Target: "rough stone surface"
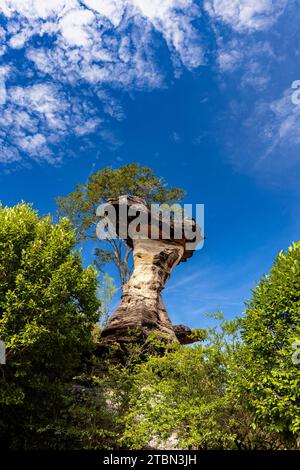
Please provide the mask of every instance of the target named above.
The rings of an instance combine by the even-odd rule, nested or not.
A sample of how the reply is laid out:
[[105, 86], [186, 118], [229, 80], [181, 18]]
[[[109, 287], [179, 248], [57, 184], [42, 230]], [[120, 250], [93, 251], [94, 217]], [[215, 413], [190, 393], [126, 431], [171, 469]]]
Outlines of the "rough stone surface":
[[192, 337], [193, 331], [188, 327], [184, 325], [173, 325], [173, 330], [178, 341], [182, 344], [189, 344], [195, 341], [193, 339]]
[[[112, 342], [125, 343], [133, 340], [129, 331], [134, 331], [146, 337], [153, 331], [159, 331], [170, 341], [178, 341], [184, 344], [191, 342], [188, 338], [192, 332], [189, 328], [179, 325], [173, 327], [163, 304], [161, 293], [172, 271], [180, 262], [185, 261], [194, 253], [186, 249], [187, 240], [183, 237], [178, 240], [174, 238], [174, 223], [170, 221], [170, 240], [162, 239], [164, 227], [160, 227], [159, 239], [154, 240], [143, 236], [139, 239], [132, 239], [129, 235], [126, 242], [133, 247], [134, 271], [128, 283], [123, 286], [122, 299], [121, 303], [110, 320], [107, 327], [102, 334], [103, 339], [106, 344]], [[123, 196], [116, 200], [108, 202], [119, 211], [134, 204], [139, 204], [142, 211], [148, 214], [149, 210], [142, 199], [133, 197], [127, 198]], [[148, 219], [147, 226], [141, 227], [141, 232], [150, 234], [150, 223]], [[125, 227], [121, 227], [118, 223], [117, 228], [118, 235]], [[129, 216], [127, 224], [132, 220]], [[195, 221], [189, 220], [196, 225]]]

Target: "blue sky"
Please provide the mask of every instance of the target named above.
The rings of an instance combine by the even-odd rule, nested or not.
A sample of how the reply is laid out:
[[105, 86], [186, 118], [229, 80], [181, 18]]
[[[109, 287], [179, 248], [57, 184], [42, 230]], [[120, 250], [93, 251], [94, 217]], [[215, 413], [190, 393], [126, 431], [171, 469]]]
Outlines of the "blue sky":
[[[67, 194], [92, 173], [106, 165], [117, 167], [133, 161], [150, 166], [171, 184], [187, 190], [186, 203], [204, 203], [206, 241], [203, 249], [175, 270], [164, 294], [164, 299], [173, 322], [199, 327], [205, 322], [204, 313], [221, 308], [227, 317], [239, 314], [254, 285], [269, 268], [275, 255], [299, 237], [300, 107], [292, 102], [292, 83], [300, 78], [299, 2], [291, 0], [151, 0], [2, 0], [0, 6], [0, 198], [3, 204], [12, 205], [22, 200], [32, 203], [42, 213], [55, 212], [55, 196]], [[83, 248], [85, 262], [91, 261], [91, 246]]]

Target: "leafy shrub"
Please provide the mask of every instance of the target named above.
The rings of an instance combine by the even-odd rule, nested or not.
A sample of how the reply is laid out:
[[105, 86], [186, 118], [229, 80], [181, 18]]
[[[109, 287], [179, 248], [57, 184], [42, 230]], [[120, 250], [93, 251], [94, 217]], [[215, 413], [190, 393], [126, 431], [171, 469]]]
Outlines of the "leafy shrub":
[[49, 217], [40, 218], [29, 205], [20, 204], [12, 208], [0, 206], [0, 339], [6, 343], [8, 364], [1, 366], [0, 383], [0, 441], [13, 448], [25, 448], [37, 446], [50, 446], [49, 436], [56, 434], [64, 441], [64, 432], [61, 428], [61, 423], [70, 405], [70, 383], [74, 374], [82, 367], [82, 358], [92, 350], [92, 328], [98, 318], [99, 304], [96, 295], [97, 280], [95, 270], [90, 267], [83, 269], [79, 254], [73, 251], [75, 244], [75, 236], [69, 222], [65, 219], [55, 225]]
[[235, 386], [236, 390], [247, 402], [249, 407], [255, 414], [257, 426], [262, 426], [281, 435], [287, 443], [294, 446], [300, 431], [300, 367], [293, 362], [293, 357], [295, 342], [300, 340], [300, 242], [292, 245], [285, 254], [282, 250], [274, 263], [270, 273], [264, 277], [254, 291], [252, 300], [248, 304], [245, 316], [241, 323], [242, 329], [242, 337], [245, 347], [243, 358], [236, 366]]

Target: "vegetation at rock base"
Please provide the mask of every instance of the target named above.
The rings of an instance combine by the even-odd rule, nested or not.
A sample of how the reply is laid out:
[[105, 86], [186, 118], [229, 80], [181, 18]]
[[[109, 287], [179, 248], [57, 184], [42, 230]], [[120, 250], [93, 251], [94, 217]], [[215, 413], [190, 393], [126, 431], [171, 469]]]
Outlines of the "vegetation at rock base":
[[0, 207], [0, 337], [7, 345], [7, 365], [0, 365], [0, 446], [13, 449], [106, 449], [126, 448], [133, 449], [167, 447], [172, 440], [179, 448], [198, 449], [299, 449], [300, 373], [295, 346], [300, 338], [300, 241], [278, 255], [270, 272], [257, 286], [242, 318], [226, 322], [219, 313], [215, 315], [215, 326], [197, 332], [198, 343], [190, 347], [164, 343], [154, 334], [143, 344], [132, 342], [123, 361], [116, 361], [114, 354], [106, 357], [99, 354], [100, 333], [99, 314], [106, 311], [103, 306], [112, 286], [109, 281], [99, 288], [94, 267], [83, 268], [80, 254], [75, 250], [76, 236], [69, 221], [65, 218], [54, 224], [50, 216], [40, 217], [29, 205], [20, 204], [12, 208]]
[[207, 330], [205, 341], [193, 347], [170, 346], [163, 356], [151, 354], [147, 360], [137, 364], [130, 374], [129, 385], [127, 393], [128, 405], [122, 417], [124, 428], [119, 442], [132, 449], [144, 448], [150, 445], [163, 447], [174, 441], [179, 449], [220, 449], [224, 450], [245, 449], [282, 449], [289, 445], [296, 445], [296, 433], [289, 443], [281, 433], [273, 431], [267, 424], [256, 427], [256, 415], [251, 406], [251, 395], [246, 393], [241, 397], [235, 386], [235, 369], [237, 360], [242, 361], [245, 346], [240, 342], [239, 327], [239, 320], [228, 322], [220, 317], [218, 325]]

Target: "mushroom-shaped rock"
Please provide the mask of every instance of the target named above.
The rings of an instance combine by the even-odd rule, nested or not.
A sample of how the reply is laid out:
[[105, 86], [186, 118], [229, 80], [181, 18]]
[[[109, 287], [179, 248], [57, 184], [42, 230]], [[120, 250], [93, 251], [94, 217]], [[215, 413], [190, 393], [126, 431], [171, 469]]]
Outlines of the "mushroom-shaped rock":
[[122, 344], [132, 341], [132, 332], [136, 333], [141, 337], [145, 338], [153, 331], [160, 332], [169, 341], [179, 341], [186, 345], [191, 332], [189, 328], [181, 325], [174, 330], [162, 301], [161, 293], [175, 266], [191, 257], [198, 243], [203, 239], [200, 228], [192, 218], [185, 215], [179, 217], [169, 212], [168, 217], [164, 217], [161, 212], [149, 207], [143, 199], [132, 196], [122, 196], [117, 199], [109, 201], [105, 208], [109, 220], [113, 221], [117, 235], [122, 238], [133, 248], [134, 270], [130, 279], [123, 287], [121, 303], [111, 318], [106, 329], [101, 333], [105, 345], [115, 342]]

